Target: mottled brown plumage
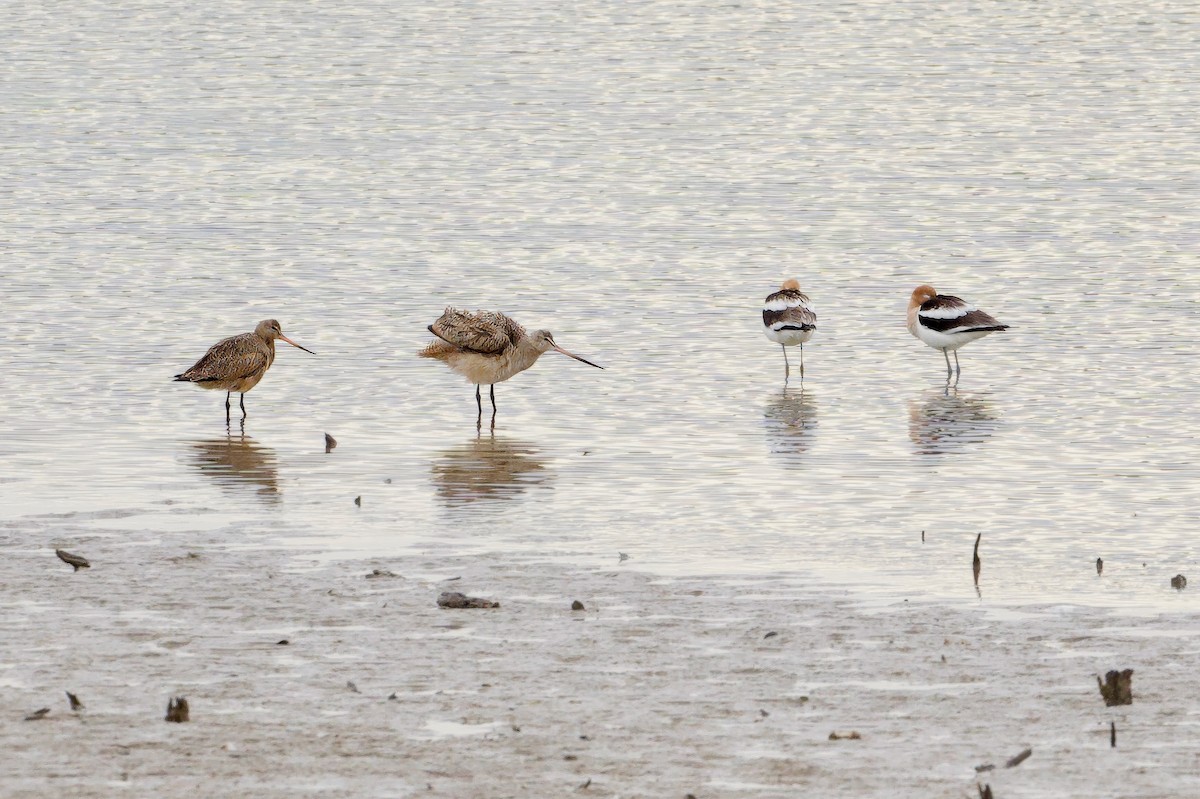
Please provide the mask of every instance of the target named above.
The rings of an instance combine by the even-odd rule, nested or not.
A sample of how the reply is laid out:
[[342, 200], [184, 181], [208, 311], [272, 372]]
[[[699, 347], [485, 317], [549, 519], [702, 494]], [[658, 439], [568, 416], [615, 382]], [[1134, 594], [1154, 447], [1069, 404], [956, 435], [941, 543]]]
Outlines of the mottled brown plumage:
[[275, 357], [274, 339], [279, 339], [307, 352], [312, 352], [283, 335], [279, 323], [275, 320], [264, 320], [257, 325], [254, 332], [241, 334], [224, 339], [211, 347], [205, 355], [186, 371], [175, 376], [176, 381], [194, 383], [205, 389], [226, 390], [226, 407], [228, 424], [231, 392], [241, 393], [240, 405], [245, 419], [244, 394], [258, 384], [272, 364]]
[[554, 342], [553, 336], [547, 329], [528, 332], [511, 318], [501, 313], [489, 311], [469, 312], [447, 307], [439, 319], [427, 327], [438, 339], [418, 352], [418, 356], [442, 361], [477, 386], [476, 396], [478, 409], [477, 426], [481, 426], [482, 404], [479, 386], [489, 384], [493, 410], [493, 427], [495, 418], [494, 384], [508, 379], [532, 366], [543, 353], [554, 350], [596, 368], [603, 368], [563, 349]]

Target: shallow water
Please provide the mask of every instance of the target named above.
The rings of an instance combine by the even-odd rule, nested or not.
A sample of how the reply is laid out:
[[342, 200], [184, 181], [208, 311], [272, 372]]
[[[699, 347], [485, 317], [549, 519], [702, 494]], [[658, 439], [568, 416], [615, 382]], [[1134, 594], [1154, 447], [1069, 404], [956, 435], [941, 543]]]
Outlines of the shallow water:
[[[364, 553], [513, 550], [645, 568], [671, 573], [792, 571], [861, 586], [862, 593], [1005, 603], [1064, 602], [1157, 610], [1195, 607], [1167, 579], [1196, 568], [1200, 494], [1195, 417], [1200, 163], [1200, 18], [1187, 3], [849, 3], [809, 9], [758, 3], [587, 3], [381, 5], [357, 1], [326, 9], [267, 3], [74, 5], [47, 16], [33, 7], [12, 9], [0, 151], [3, 245], [0, 542], [34, 548], [133, 529], [195, 529], [198, 540], [245, 546], [265, 537], [311, 550]], [[443, 367], [414, 357], [444, 304], [500, 309], [606, 368], [602, 373], [553, 354], [497, 390], [498, 428], [476, 435], [473, 389]], [[262, 384], [247, 396], [248, 422], [226, 433], [221, 396], [169, 381], [214, 342], [272, 316], [316, 357], [285, 346]], [[903, 329], [906, 295], [920, 282], [966, 297], [1013, 327], [961, 350], [962, 380], [947, 389], [942, 358]], [[760, 334], [760, 301], [787, 276], [797, 276], [819, 311], [819, 333], [805, 348], [806, 379], [784, 385], [781, 353]], [[969, 569], [977, 532], [984, 566], [978, 593]], [[325, 455], [323, 432], [340, 443]]]

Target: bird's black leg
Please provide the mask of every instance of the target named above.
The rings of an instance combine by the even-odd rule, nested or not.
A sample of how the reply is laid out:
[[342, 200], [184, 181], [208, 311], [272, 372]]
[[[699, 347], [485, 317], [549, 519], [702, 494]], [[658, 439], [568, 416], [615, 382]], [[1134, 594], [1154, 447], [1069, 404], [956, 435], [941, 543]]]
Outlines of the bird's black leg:
[[244, 403], [244, 398], [245, 394], [241, 392], [240, 399], [240, 407], [242, 411], [242, 415], [243, 421], [247, 415]]
[[227, 428], [230, 423], [230, 402], [231, 392], [227, 392], [226, 402], [225, 404], [226, 410], [226, 414]]
[[490, 384], [490, 398], [493, 410], [491, 422], [491, 426], [494, 430], [495, 425], [496, 413], [497, 410], [496, 407], [494, 389], [494, 384]]
[[481, 392], [480, 394], [481, 385], [477, 384], [476, 396], [478, 412], [477, 419], [477, 429], [481, 428], [482, 413]]

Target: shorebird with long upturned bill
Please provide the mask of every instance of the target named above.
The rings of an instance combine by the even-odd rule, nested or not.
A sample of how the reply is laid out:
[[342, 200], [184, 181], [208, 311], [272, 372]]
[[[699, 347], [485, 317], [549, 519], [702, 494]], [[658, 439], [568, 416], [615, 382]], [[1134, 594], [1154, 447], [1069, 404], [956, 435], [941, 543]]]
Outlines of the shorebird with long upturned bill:
[[536, 330], [531, 333], [509, 317], [499, 312], [485, 311], [469, 312], [447, 307], [439, 319], [427, 328], [437, 339], [418, 352], [418, 356], [442, 361], [454, 371], [476, 384], [477, 428], [482, 424], [481, 384], [489, 384], [493, 411], [491, 424], [494, 428], [496, 412], [494, 386], [531, 367], [543, 353], [553, 350], [593, 367], [603, 368], [558, 346], [549, 330]]
[[[958, 361], [957, 349], [992, 332], [1001, 331], [1010, 328], [987, 313], [979, 310], [959, 297], [939, 294], [930, 285], [922, 285], [912, 291], [907, 312], [907, 326], [910, 333], [932, 348], [942, 351], [946, 361], [948, 378], [953, 374], [962, 374]], [[955, 365], [951, 367], [949, 355], [952, 350], [955, 354]]]
[[809, 298], [801, 292], [798, 281], [794, 279], [788, 279], [783, 282], [779, 290], [767, 296], [762, 312], [764, 333], [768, 339], [781, 345], [785, 359], [785, 383], [790, 374], [790, 367], [787, 356], [787, 347], [799, 345], [801, 354], [800, 373], [802, 380], [804, 375], [803, 354], [803, 343], [811, 339], [815, 332], [817, 317], [809, 302]]
[[226, 338], [214, 345], [191, 368], [174, 377], [175, 381], [190, 382], [206, 389], [226, 391], [226, 420], [228, 426], [230, 419], [230, 393], [237, 392], [241, 394], [240, 403], [242, 418], [246, 418], [244, 395], [258, 384], [272, 364], [275, 357], [274, 340], [279, 339], [311, 354], [311, 351], [288, 338], [282, 332], [279, 322], [275, 320], [265, 320], [258, 323], [254, 331]]

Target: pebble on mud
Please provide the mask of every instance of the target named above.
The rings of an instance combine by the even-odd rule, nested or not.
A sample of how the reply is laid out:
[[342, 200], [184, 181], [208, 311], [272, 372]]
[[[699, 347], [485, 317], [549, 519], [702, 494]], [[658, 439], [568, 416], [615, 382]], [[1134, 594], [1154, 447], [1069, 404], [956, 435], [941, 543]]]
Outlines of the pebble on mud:
[[574, 600], [572, 603], [571, 608], [572, 611], [583, 611], [586, 609], [583, 603], [578, 600]]
[[476, 597], [469, 597], [459, 592], [442, 592], [438, 598], [437, 603], [439, 607], [452, 609], [475, 608], [496, 608], [500, 607], [499, 603], [485, 599]]
[[68, 699], [70, 709], [77, 712], [85, 706], [83, 704], [76, 695], [68, 691], [65, 692]]
[[386, 569], [374, 569], [371, 573], [366, 575], [366, 579], [383, 578], [396, 578], [398, 575]]
[[325, 452], [328, 454], [333, 449], [337, 447], [337, 442], [332, 436], [327, 433], [324, 434], [325, 444]]
[[1128, 705], [1132, 704], [1132, 669], [1126, 669], [1120, 672], [1113, 670], [1107, 672], [1103, 681], [1097, 676], [1097, 681], [1100, 692], [1107, 706]]
[[1171, 587], [1181, 592], [1187, 585], [1187, 580], [1185, 576], [1180, 573], [1171, 579], [1170, 583]]
[[190, 721], [188, 701], [183, 697], [176, 697], [169, 699], [168, 707], [165, 718], [167, 722], [181, 723]]
[[833, 741], [842, 740], [861, 740], [862, 736], [856, 731], [852, 731], [848, 733], [840, 733], [835, 731], [830, 733], [829, 740]]

